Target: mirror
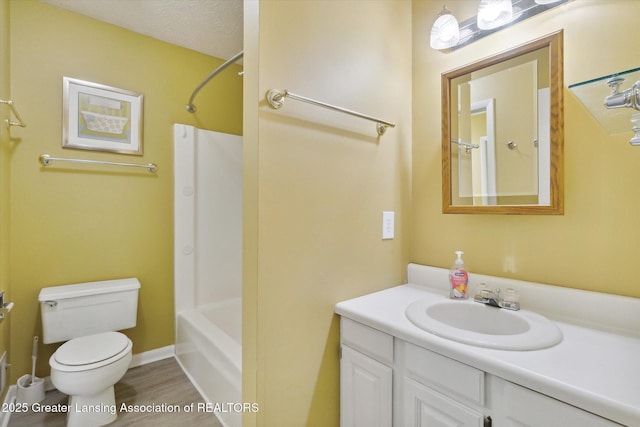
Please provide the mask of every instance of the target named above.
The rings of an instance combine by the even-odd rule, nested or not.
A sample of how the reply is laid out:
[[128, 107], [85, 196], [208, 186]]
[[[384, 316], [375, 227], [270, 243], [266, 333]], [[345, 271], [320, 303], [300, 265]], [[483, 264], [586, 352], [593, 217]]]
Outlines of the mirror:
[[563, 214], [563, 104], [562, 31], [446, 73], [442, 74], [442, 91], [443, 213], [556, 214]]

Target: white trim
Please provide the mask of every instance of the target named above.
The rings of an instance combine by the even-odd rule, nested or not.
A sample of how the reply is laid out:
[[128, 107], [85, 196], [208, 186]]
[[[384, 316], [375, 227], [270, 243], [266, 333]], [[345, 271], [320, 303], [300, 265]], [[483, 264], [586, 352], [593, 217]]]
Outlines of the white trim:
[[550, 179], [551, 173], [550, 169], [551, 165], [550, 134], [550, 89], [549, 87], [538, 90], [538, 205], [542, 205], [547, 206], [551, 205], [551, 184]]
[[133, 355], [132, 360], [129, 366], [131, 368], [155, 362], [161, 360], [176, 356], [175, 355], [175, 346], [173, 345], [163, 347], [136, 354]]
[[[174, 124], [173, 128], [174, 136], [173, 144], [174, 182], [174, 294], [175, 314], [183, 310], [193, 308], [195, 304], [195, 286], [196, 282], [195, 271], [195, 256], [194, 251], [196, 246], [195, 223], [194, 219], [196, 210], [195, 197], [196, 167], [196, 128], [188, 125]], [[173, 320], [177, 322], [177, 315]]]

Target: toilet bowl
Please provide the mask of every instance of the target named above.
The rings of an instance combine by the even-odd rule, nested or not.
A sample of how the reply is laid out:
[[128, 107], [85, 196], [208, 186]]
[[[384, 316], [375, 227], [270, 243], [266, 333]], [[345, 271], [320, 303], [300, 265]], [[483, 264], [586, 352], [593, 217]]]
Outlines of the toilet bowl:
[[118, 332], [105, 332], [84, 337], [76, 338], [66, 342], [52, 355], [49, 361], [51, 369], [51, 381], [58, 390], [70, 396], [67, 426], [77, 426], [104, 425], [114, 421], [117, 417], [117, 409], [115, 399], [114, 386], [126, 373], [132, 357], [132, 342], [128, 337]]
[[67, 418], [67, 426], [72, 427], [102, 426], [113, 422], [117, 417], [118, 410], [115, 399], [114, 386], [126, 373], [132, 358], [132, 340], [118, 331], [136, 326], [138, 292], [141, 285], [137, 279], [132, 278], [43, 288], [39, 295], [42, 317], [44, 344], [64, 342], [49, 359], [51, 381], [56, 388], [69, 396]]

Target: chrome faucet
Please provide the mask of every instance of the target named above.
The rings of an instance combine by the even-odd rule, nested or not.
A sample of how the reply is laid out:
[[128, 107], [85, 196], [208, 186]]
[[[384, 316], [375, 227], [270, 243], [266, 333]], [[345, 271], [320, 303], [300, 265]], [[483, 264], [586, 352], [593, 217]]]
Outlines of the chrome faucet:
[[500, 307], [500, 290], [499, 288], [494, 291], [487, 289], [481, 289], [479, 293], [474, 297], [474, 301], [488, 305], [496, 307]]
[[516, 311], [520, 309], [518, 292], [513, 289], [509, 288], [505, 290], [505, 296], [501, 298], [501, 290], [498, 288], [494, 290], [489, 289], [485, 284], [481, 284], [479, 293], [474, 297], [474, 301], [484, 304], [499, 308], [503, 308]]

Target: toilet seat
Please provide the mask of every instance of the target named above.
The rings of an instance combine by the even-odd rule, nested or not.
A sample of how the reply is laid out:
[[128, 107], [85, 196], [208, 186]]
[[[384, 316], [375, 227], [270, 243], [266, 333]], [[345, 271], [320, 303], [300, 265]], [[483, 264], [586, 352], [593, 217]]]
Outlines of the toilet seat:
[[118, 360], [131, 351], [132, 343], [130, 339], [124, 334], [117, 332], [106, 332], [73, 339], [60, 346], [50, 359], [50, 366], [58, 370], [70, 372], [75, 371], [84, 371], [99, 368], [110, 364]]

